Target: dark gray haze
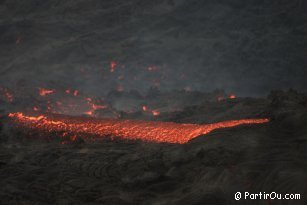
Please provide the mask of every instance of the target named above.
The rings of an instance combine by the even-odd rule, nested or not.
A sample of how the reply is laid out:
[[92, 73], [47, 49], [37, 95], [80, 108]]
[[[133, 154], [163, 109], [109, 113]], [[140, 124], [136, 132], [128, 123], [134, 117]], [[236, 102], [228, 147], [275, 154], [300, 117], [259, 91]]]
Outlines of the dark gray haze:
[[[246, 96], [265, 95], [273, 89], [283, 89], [292, 88], [306, 91], [307, 39], [307, 2], [303, 0], [191, 0], [153, 0], [149, 1], [139, 0], [68, 0], [64, 1], [54, 0], [0, 0], [0, 85], [13, 90], [18, 89], [30, 90], [39, 87], [45, 87], [53, 89], [77, 89], [86, 93], [103, 95], [114, 89], [128, 91], [132, 89], [144, 91], [153, 86], [157, 86], [161, 90], [181, 89], [207, 91], [220, 89]], [[110, 61], [116, 62], [113, 73], [110, 70]]]

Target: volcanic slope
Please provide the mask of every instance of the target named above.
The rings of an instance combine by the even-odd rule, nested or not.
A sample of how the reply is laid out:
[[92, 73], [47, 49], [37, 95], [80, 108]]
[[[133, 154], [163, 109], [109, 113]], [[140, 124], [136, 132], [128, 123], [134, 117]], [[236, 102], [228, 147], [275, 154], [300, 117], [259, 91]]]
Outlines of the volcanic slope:
[[[213, 103], [206, 103], [188, 108], [181, 112], [163, 114], [162, 118], [179, 122], [201, 123], [222, 120], [236, 119], [252, 117], [270, 117], [270, 122], [266, 124], [246, 126], [216, 130], [207, 135], [196, 138], [186, 144], [147, 143], [139, 141], [130, 142], [118, 140], [110, 140], [91, 142], [86, 142], [79, 140], [69, 144], [62, 144], [57, 141], [45, 142], [47, 141], [29, 139], [27, 134], [15, 129], [10, 128], [5, 117], [1, 118], [0, 180], [0, 204], [180, 204], [240, 204], [240, 202], [234, 201], [234, 193], [238, 191], [246, 191], [253, 193], [274, 191], [280, 193], [300, 193], [302, 199], [281, 202], [285, 204], [306, 204], [306, 197], [307, 166], [306, 162], [307, 152], [307, 96], [290, 90], [289, 92], [272, 92], [268, 98], [264, 99], [240, 98]], [[241, 204], [266, 204], [266, 200], [242, 201]], [[270, 204], [280, 204], [280, 201], [272, 200]]]

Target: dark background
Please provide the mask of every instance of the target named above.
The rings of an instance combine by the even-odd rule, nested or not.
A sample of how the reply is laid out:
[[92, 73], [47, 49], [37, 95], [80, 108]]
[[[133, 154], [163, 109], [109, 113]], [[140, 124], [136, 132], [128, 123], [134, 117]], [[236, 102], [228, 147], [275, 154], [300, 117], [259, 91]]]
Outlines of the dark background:
[[[307, 21], [307, 3], [303, 0], [203, 0], [153, 0], [149, 1], [139, 0], [68, 0], [64, 1], [54, 0], [0, 0], [0, 85], [13, 89], [17, 87], [29, 90], [39, 87], [58, 88], [74, 88], [90, 94], [102, 95], [113, 89], [136, 90], [143, 91], [155, 85], [162, 90], [179, 89], [209, 91], [216, 89], [224, 89], [242, 96], [253, 96], [266, 95], [273, 89], [291, 89], [306, 90], [307, 43], [306, 39]], [[110, 72], [110, 61], [116, 61], [117, 65], [114, 72]]]

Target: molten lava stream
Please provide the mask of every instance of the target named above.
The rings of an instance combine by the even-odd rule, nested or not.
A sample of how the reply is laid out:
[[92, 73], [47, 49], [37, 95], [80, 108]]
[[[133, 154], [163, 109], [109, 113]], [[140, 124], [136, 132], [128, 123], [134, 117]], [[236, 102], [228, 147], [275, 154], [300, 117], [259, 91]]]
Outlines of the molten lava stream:
[[200, 125], [194, 124], [181, 124], [169, 122], [144, 121], [134, 120], [99, 119], [83, 117], [77, 117], [58, 115], [51, 115], [29, 116], [22, 113], [10, 113], [8, 116], [12, 119], [14, 123], [23, 127], [38, 130], [52, 132], [68, 132], [76, 135], [80, 134], [82, 136], [86, 134], [98, 136], [100, 138], [111, 136], [115, 136], [124, 139], [128, 139], [135, 140], [139, 139], [151, 142], [157, 142], [176, 143], [183, 144], [196, 137], [203, 134], [206, 134], [216, 129], [233, 127], [245, 124], [259, 124], [268, 122], [268, 119], [246, 119], [227, 121], [209, 124]]

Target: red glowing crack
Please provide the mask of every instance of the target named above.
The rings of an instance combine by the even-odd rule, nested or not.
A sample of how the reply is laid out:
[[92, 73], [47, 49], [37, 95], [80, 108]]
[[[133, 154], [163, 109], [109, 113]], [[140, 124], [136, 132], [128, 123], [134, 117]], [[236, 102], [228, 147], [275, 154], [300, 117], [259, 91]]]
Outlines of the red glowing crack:
[[30, 116], [19, 112], [20, 113], [10, 113], [8, 116], [17, 124], [32, 129], [54, 132], [67, 132], [75, 134], [88, 134], [97, 136], [100, 138], [111, 136], [115, 136], [124, 139], [135, 140], [139, 139], [150, 142], [162, 142], [183, 144], [200, 135], [208, 134], [210, 132], [216, 129], [233, 127], [245, 124], [259, 124], [266, 123], [270, 120], [264, 118], [262, 119], [246, 119], [227, 121], [209, 124], [200, 125], [196, 124], [182, 124], [170, 122], [145, 121], [133, 120], [100, 119], [90, 118], [55, 115], [48, 116], [44, 115], [36, 116]]

